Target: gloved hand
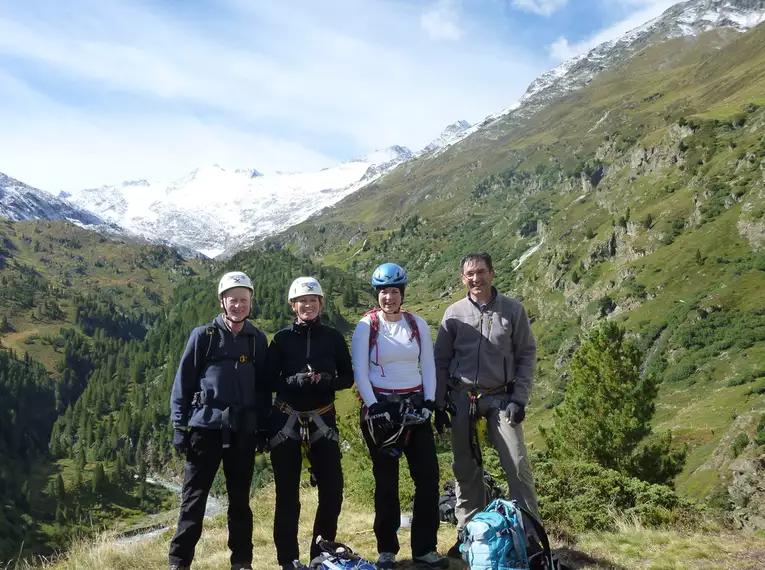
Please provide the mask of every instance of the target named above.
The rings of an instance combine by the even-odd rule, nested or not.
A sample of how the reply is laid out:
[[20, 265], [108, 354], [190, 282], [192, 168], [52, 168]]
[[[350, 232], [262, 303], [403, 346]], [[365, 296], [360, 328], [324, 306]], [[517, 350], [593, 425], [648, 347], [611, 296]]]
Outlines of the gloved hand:
[[447, 408], [443, 409], [436, 409], [434, 413], [434, 422], [435, 428], [438, 434], [444, 434], [444, 428], [450, 428], [452, 427], [450, 410]]
[[507, 406], [505, 410], [509, 419], [511, 423], [518, 424], [522, 423], [525, 418], [526, 413], [524, 405], [511, 401]]
[[312, 381], [313, 373], [307, 372], [301, 372], [284, 378], [287, 384], [292, 387], [301, 387], [306, 384]]
[[190, 443], [190, 431], [187, 429], [175, 427], [172, 444], [178, 454], [185, 457], [189, 451]]
[[426, 421], [428, 421], [436, 408], [434, 400], [425, 400], [420, 413]]
[[334, 379], [334, 374], [326, 372], [322, 372], [320, 373], [314, 372], [311, 379], [312, 384], [321, 389], [328, 389], [332, 387], [332, 382]]
[[392, 426], [391, 419], [387, 404], [378, 402], [377, 402], [368, 407], [367, 419], [370, 420], [375, 428], [387, 428]]
[[255, 435], [255, 454], [263, 454], [269, 452], [269, 440], [267, 432], [263, 431], [258, 431]]

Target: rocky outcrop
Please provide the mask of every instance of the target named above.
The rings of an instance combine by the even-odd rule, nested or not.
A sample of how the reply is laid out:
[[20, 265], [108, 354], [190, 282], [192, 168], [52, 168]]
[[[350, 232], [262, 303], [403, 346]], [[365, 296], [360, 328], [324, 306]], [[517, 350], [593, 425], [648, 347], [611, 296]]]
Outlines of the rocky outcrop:
[[733, 473], [733, 480], [728, 489], [734, 508], [732, 515], [739, 527], [749, 531], [765, 530], [765, 453], [755, 458], [741, 458], [733, 462], [730, 467]]

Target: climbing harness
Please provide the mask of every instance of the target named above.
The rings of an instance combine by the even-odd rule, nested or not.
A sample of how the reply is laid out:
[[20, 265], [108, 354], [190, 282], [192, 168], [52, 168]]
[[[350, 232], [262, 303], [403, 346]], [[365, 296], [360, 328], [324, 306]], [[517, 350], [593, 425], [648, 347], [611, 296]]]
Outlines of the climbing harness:
[[[369, 415], [369, 409], [365, 406], [362, 411], [362, 420], [366, 421], [371, 440], [378, 450], [394, 457], [399, 457], [408, 443], [411, 426], [427, 422], [430, 415], [423, 406], [424, 401], [421, 386], [404, 390], [387, 390], [375, 389], [379, 399], [383, 400], [387, 408], [391, 410], [374, 415]], [[377, 419], [386, 419], [389, 425], [390, 429], [382, 429], [374, 424]]]
[[[333, 441], [339, 441], [338, 432], [325, 422], [322, 416], [334, 411], [334, 404], [331, 403], [319, 409], [306, 411], [297, 411], [280, 399], [276, 399], [274, 405], [280, 412], [289, 416], [285, 424], [277, 434], [271, 438], [269, 443], [272, 450], [280, 444], [289, 439], [300, 442], [303, 459], [303, 465], [308, 469], [312, 486], [317, 485], [311, 462], [311, 446], [323, 437]], [[311, 424], [315, 425], [315, 429], [311, 430]]]

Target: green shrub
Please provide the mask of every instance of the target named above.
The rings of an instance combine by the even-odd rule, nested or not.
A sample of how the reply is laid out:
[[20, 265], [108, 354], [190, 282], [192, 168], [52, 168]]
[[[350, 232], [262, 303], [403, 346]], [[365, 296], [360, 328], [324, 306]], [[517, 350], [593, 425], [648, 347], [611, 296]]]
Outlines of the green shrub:
[[765, 445], [765, 414], [761, 414], [754, 436], [754, 442], [759, 446]]
[[614, 515], [633, 516], [646, 525], [655, 526], [671, 524], [677, 520], [680, 508], [689, 506], [679, 499], [673, 489], [667, 486], [648, 483], [622, 474], [614, 470], [604, 468], [593, 462], [562, 459], [555, 460], [542, 456], [534, 464], [534, 474], [542, 519], [554, 529], [564, 529], [568, 532], [581, 532], [587, 530], [609, 530], [614, 528], [615, 520]]
[[731, 456], [735, 458], [739, 456], [742, 451], [746, 448], [749, 443], [749, 437], [743, 432], [738, 434], [734, 439], [731, 446]]

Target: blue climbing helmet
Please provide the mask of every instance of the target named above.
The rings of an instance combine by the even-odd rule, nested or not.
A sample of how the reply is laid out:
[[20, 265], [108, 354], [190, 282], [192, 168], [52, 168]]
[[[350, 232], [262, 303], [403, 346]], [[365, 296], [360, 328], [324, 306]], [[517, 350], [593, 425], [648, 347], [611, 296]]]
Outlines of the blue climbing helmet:
[[408, 282], [407, 274], [399, 265], [392, 263], [384, 263], [376, 268], [372, 275], [371, 282], [372, 286], [377, 287], [384, 287], [404, 285]]

